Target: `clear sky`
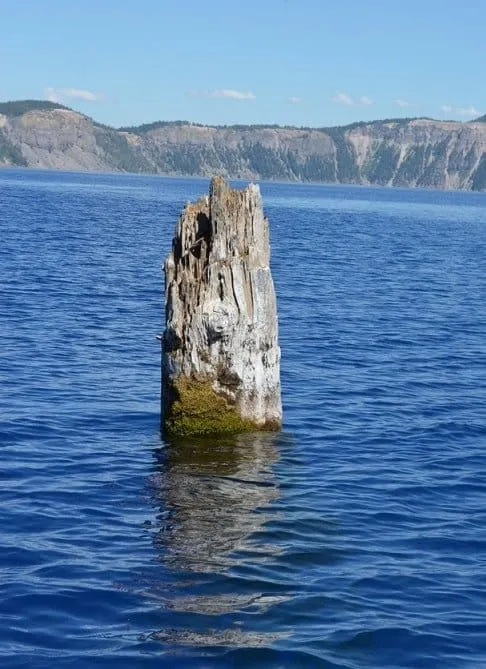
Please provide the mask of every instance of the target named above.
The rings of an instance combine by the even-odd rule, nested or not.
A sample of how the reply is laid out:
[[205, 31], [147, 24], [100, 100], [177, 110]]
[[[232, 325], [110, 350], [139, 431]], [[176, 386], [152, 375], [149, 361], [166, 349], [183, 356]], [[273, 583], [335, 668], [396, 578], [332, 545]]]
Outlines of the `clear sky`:
[[404, 116], [430, 116], [436, 118], [468, 120], [486, 112], [486, 88], [484, 84], [484, 65], [486, 61], [486, 2], [482, 0], [410, 0], [398, 3], [385, 0], [107, 0], [0, 0], [0, 100], [35, 98], [58, 100], [112, 126], [128, 125], [157, 120], [187, 120], [210, 124], [263, 123], [320, 126], [343, 124], [358, 120]]

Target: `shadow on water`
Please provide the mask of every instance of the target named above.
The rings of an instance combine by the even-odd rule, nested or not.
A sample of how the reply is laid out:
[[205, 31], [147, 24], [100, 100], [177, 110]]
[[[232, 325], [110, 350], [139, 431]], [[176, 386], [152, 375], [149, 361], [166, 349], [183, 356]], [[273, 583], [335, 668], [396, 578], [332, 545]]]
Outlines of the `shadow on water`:
[[281, 434], [258, 433], [220, 439], [167, 442], [164, 447], [154, 451], [154, 472], [148, 481], [152, 499], [157, 508], [156, 525], [152, 527], [153, 538], [163, 582], [157, 584], [152, 582], [146, 595], [166, 612], [170, 627], [152, 632], [148, 638], [167, 644], [168, 650], [182, 646], [232, 648], [268, 646], [286, 634], [264, 624], [265, 613], [275, 605], [290, 598], [287, 585], [271, 577], [271, 561], [281, 549], [269, 539], [264, 526], [279, 517], [274, 505], [281, 494], [274, 470], [282, 445], [289, 446], [289, 437]]

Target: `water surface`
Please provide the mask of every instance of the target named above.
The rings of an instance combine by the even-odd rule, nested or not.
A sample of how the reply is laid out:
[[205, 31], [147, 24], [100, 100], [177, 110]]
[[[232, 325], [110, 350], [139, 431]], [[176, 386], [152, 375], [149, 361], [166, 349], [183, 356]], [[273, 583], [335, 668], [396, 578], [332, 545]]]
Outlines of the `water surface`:
[[170, 444], [159, 437], [159, 344], [163, 310], [161, 263], [168, 250], [181, 205], [207, 191], [205, 180], [0, 170], [0, 382], [1, 577], [0, 660], [1, 667], [329, 667], [352, 669], [410, 667], [486, 667], [486, 406], [486, 195], [334, 186], [261, 184], [271, 224], [273, 270], [279, 305], [285, 421], [283, 434]]

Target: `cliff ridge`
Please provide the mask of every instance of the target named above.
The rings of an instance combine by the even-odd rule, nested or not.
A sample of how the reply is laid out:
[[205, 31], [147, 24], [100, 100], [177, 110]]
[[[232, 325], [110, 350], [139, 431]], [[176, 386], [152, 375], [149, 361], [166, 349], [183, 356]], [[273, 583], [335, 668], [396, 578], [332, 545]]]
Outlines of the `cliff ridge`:
[[155, 123], [117, 129], [107, 127], [80, 113], [55, 103], [28, 100], [0, 104], [0, 166], [18, 166], [50, 169], [112, 171], [188, 176], [212, 176], [216, 173], [228, 178], [276, 180], [473, 190], [486, 190], [486, 117], [467, 123], [420, 118], [359, 122], [347, 126], [327, 128], [303, 128], [272, 126], [207, 126], [183, 121]]

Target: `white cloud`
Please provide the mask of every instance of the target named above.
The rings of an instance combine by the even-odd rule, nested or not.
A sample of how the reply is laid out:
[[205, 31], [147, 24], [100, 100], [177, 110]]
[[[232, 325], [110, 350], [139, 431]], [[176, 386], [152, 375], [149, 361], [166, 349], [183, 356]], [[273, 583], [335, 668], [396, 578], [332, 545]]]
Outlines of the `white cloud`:
[[240, 101], [245, 100], [253, 100], [257, 98], [254, 93], [250, 91], [245, 92], [232, 89], [217, 89], [215, 90], [201, 92], [196, 94], [204, 97], [215, 98], [223, 98], [236, 100]]
[[471, 105], [472, 106], [457, 109], [456, 111], [458, 115], [465, 117], [476, 117], [481, 116], [481, 112], [473, 106]]
[[46, 99], [52, 102], [60, 103], [69, 99], [78, 99], [91, 102], [99, 101], [103, 99], [103, 96], [84, 89], [69, 88], [57, 89], [51, 87], [47, 87], [44, 92]]
[[88, 90], [71, 88], [61, 89], [61, 94], [69, 98], [78, 99], [95, 102], [100, 100], [102, 97]]
[[454, 108], [452, 105], [446, 104], [441, 106], [441, 110], [445, 113], [454, 115], [455, 116], [460, 116], [466, 118], [472, 118], [481, 116], [483, 112], [482, 112], [472, 105], [466, 107]]
[[57, 92], [54, 88], [50, 87], [44, 90], [44, 94], [47, 100], [54, 103], [58, 103], [60, 102], [60, 98]]
[[373, 104], [373, 100], [366, 96], [361, 96], [363, 97], [358, 98], [357, 104], [360, 105], [366, 106], [371, 105]]
[[398, 98], [393, 100], [393, 104], [401, 108], [409, 108], [416, 107], [416, 104], [403, 99]]
[[350, 106], [355, 104], [354, 100], [347, 94], [342, 92], [338, 92], [334, 97], [333, 95], [332, 101], [337, 103], [346, 105]]
[[294, 96], [290, 96], [292, 97], [287, 98], [287, 102], [291, 103], [292, 104], [300, 104], [302, 103], [302, 99], [298, 97]]
[[342, 92], [337, 92], [336, 95], [331, 98], [333, 102], [334, 102], [348, 106], [368, 106], [373, 104], [373, 100], [366, 96], [362, 96], [356, 99], [355, 99], [346, 93]]

